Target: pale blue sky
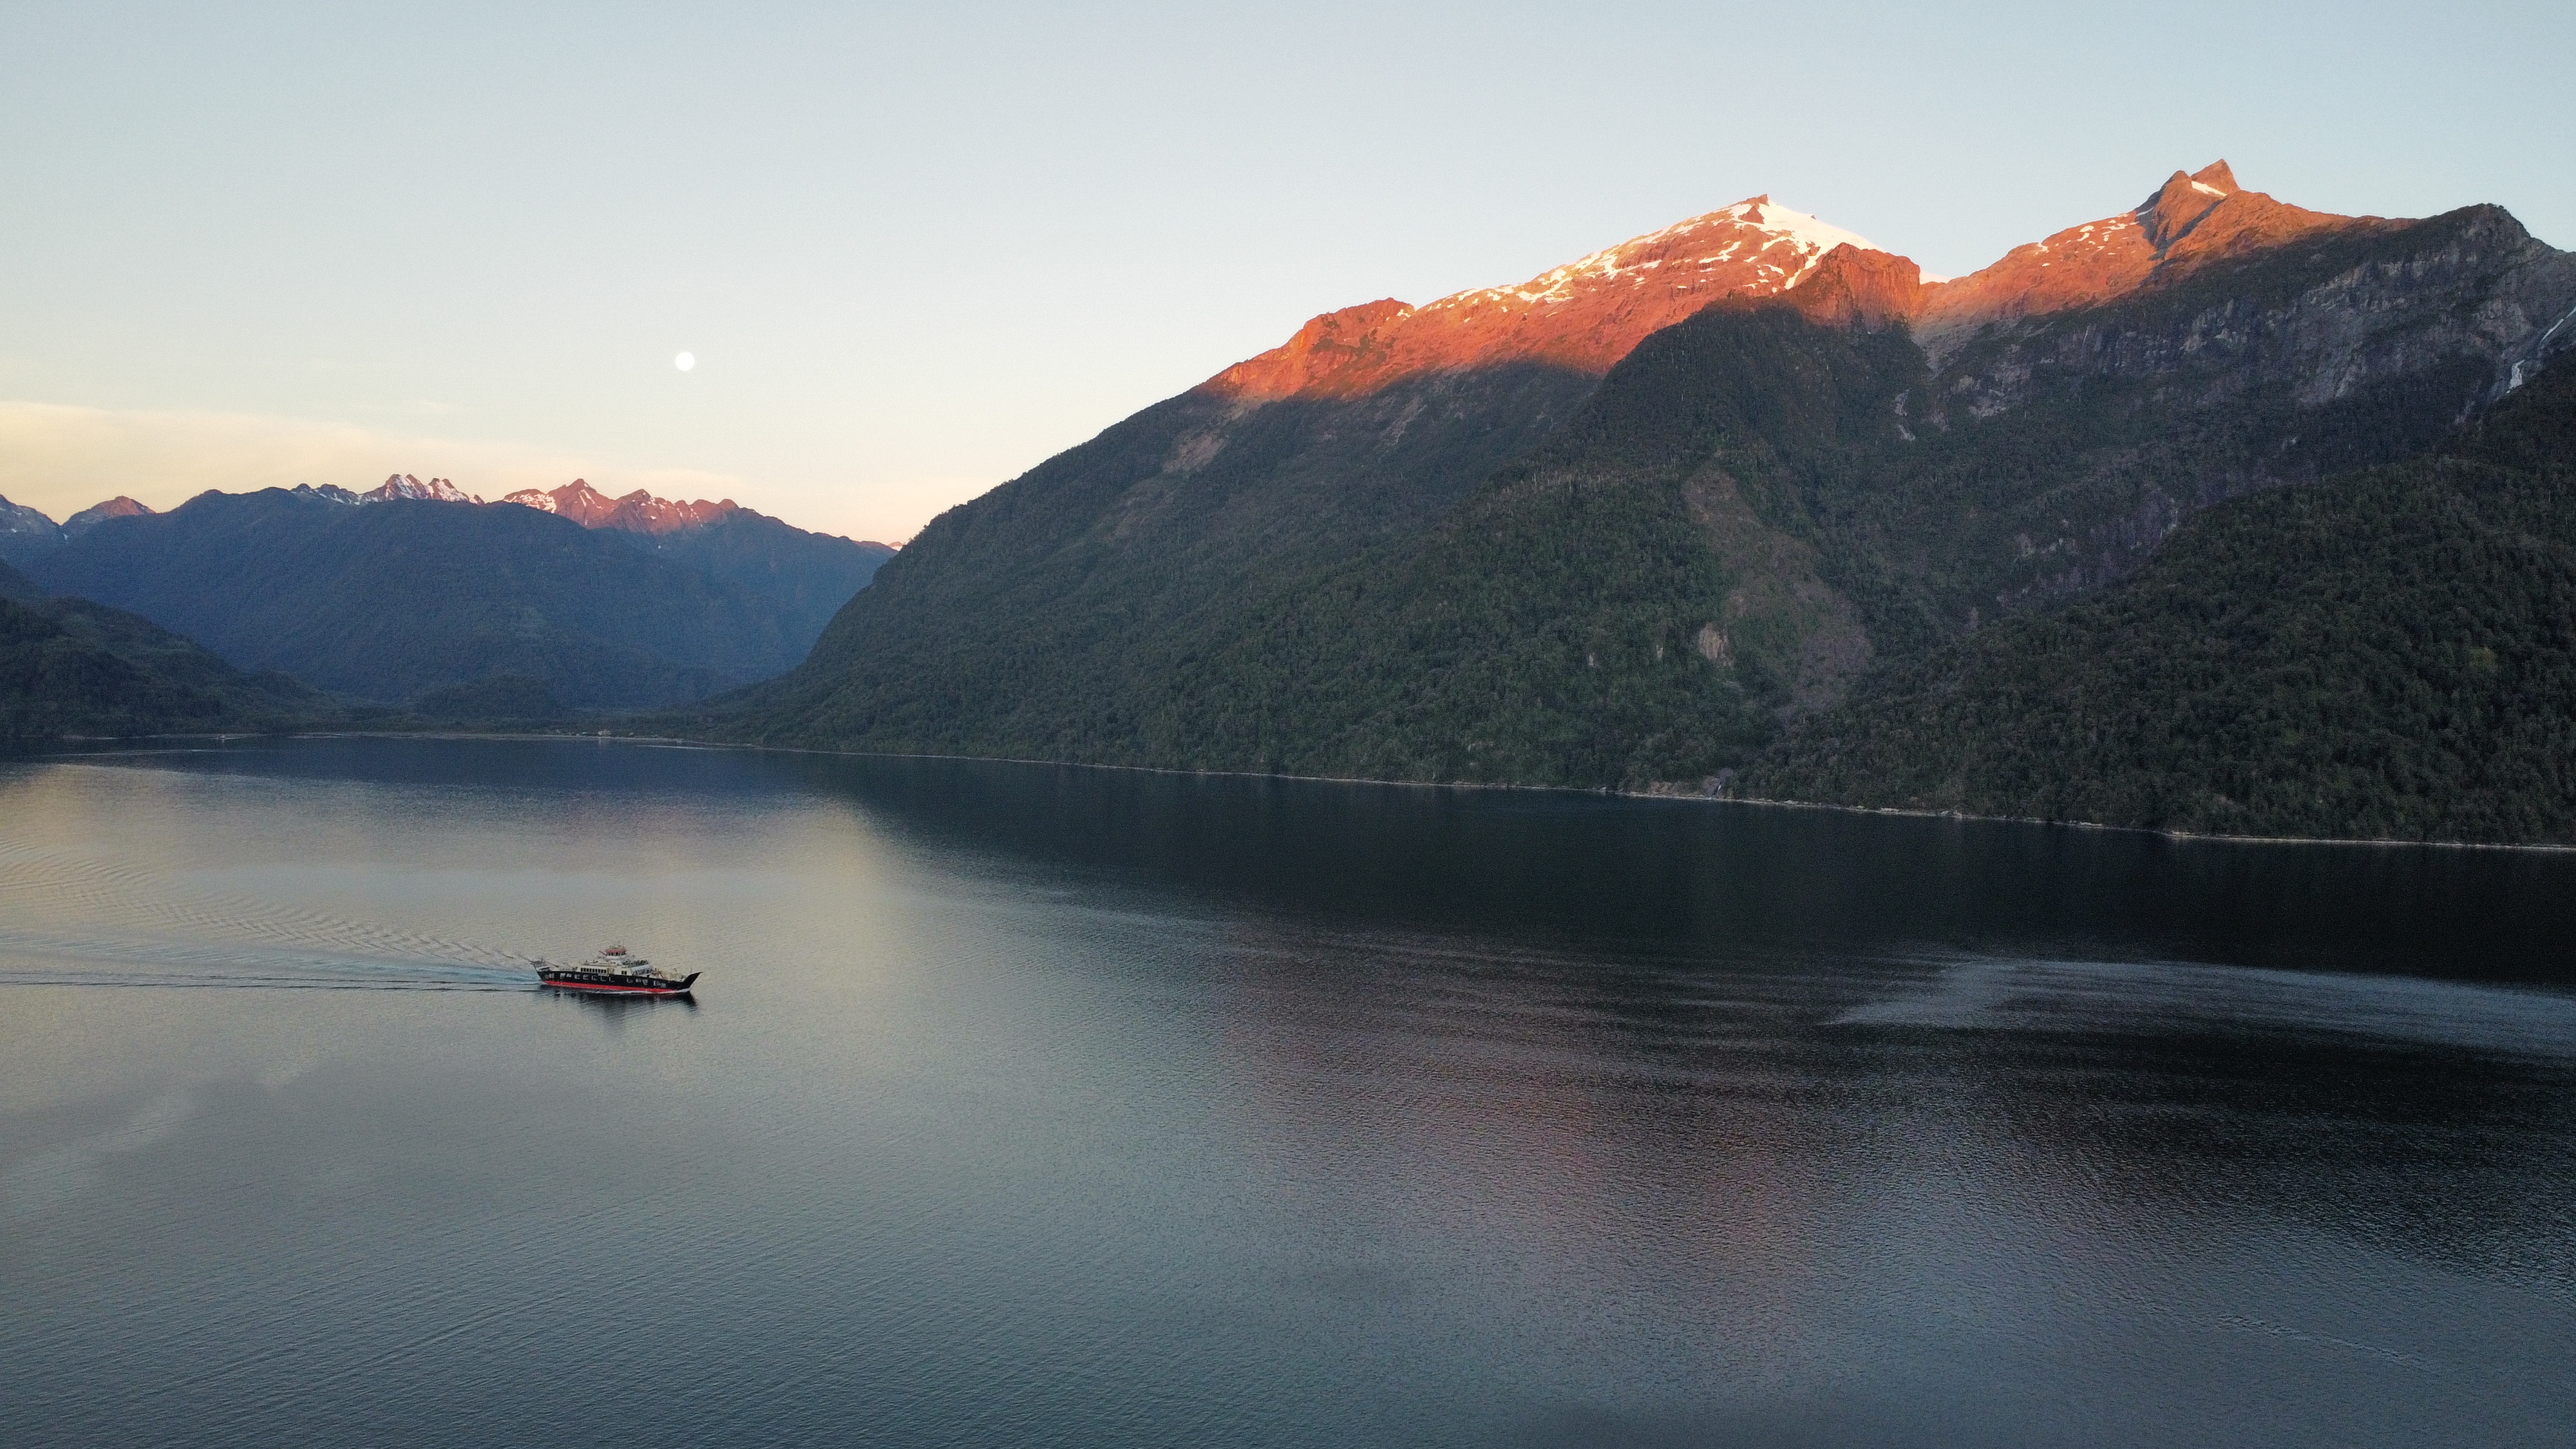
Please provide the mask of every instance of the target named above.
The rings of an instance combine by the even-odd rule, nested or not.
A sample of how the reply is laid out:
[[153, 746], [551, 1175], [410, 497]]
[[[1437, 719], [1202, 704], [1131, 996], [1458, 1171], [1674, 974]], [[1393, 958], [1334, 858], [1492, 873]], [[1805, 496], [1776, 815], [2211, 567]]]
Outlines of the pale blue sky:
[[2576, 5], [1724, 6], [873, 7], [52, 5], [17, 0], [0, 11], [0, 492], [57, 514], [117, 491], [166, 507], [201, 487], [444, 474], [485, 495], [583, 472], [599, 483], [731, 496], [804, 525], [887, 539], [1343, 305], [1515, 281], [1628, 236], [1764, 191], [1948, 274], [1975, 269], [2016, 243], [2135, 204], [2171, 171], [2227, 157], [2244, 184], [2317, 209], [2413, 216], [2495, 200], [2552, 243], [2576, 245]]

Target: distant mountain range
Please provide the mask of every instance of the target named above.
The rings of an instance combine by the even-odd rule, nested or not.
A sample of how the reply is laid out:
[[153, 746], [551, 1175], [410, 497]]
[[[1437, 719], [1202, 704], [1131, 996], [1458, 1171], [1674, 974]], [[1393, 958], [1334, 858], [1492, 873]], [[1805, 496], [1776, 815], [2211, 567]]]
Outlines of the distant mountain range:
[[130, 498], [120, 496], [73, 514], [59, 525], [40, 511], [0, 498], [0, 564], [23, 564], [51, 551], [111, 518], [148, 515], [152, 510]]
[[[1924, 668], [2021, 679], [2054, 620], [2132, 579], [2195, 515], [2262, 520], [2325, 480], [2463, 445], [2459, 431], [2576, 344], [2576, 264], [2491, 206], [2420, 220], [2328, 216], [2244, 190], [2224, 162], [2167, 180], [2134, 210], [2066, 230], [1950, 281], [1761, 196], [1590, 256], [1518, 286], [1346, 309], [938, 519], [845, 608], [797, 671], [670, 719], [706, 735], [802, 745], [1375, 777], [1771, 794], [2207, 828], [2570, 838], [2576, 816], [2425, 804], [2438, 780], [2404, 775], [2327, 807], [2172, 810], [2133, 792], [1943, 784], [1940, 732], [1912, 742], [1903, 773], [1829, 768], [1924, 705]], [[2313, 634], [2323, 679], [2361, 681], [2385, 663], [2342, 625]], [[2315, 539], [2212, 518], [2196, 530], [2280, 547], [2280, 579], [2299, 577]], [[2241, 743], [2226, 758], [2304, 785], [2323, 765], [2311, 751]], [[2102, 680], [2151, 713], [2164, 686], [2136, 673]], [[2033, 747], [2015, 760], [2056, 759], [2072, 781], [2105, 759]], [[2029, 696], [1993, 695], [1973, 718], [1998, 723]], [[2361, 548], [2344, 563], [2359, 589], [2380, 555]], [[2389, 714], [2370, 728], [2415, 732], [2431, 716]], [[2493, 796], [2510, 771], [2460, 785]]]
[[840, 608], [871, 581], [878, 567], [897, 552], [892, 545], [809, 532], [736, 504], [732, 500], [683, 502], [660, 499], [641, 489], [612, 500], [580, 479], [551, 491], [527, 490], [506, 495], [503, 501], [557, 514], [590, 529], [612, 531], [638, 547], [746, 590], [778, 610], [793, 650], [800, 659]]
[[455, 717], [666, 705], [777, 673], [800, 659], [836, 609], [866, 584], [892, 549], [803, 531], [731, 503], [670, 504], [639, 493], [604, 510], [586, 507], [598, 495], [581, 481], [539, 497], [552, 506], [481, 502], [446, 480], [397, 475], [365, 493], [330, 486], [203, 495], [164, 515], [122, 498], [56, 525], [39, 513], [0, 501], [5, 555], [36, 588], [124, 609], [201, 642], [243, 671], [279, 671], [357, 702], [419, 703]]

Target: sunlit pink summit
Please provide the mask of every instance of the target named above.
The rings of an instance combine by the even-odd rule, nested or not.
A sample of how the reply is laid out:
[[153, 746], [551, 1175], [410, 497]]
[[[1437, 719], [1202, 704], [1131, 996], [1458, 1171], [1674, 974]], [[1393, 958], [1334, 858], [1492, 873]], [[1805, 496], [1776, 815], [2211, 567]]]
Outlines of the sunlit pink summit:
[[1798, 285], [1839, 245], [1875, 251], [1866, 240], [1814, 217], [1777, 204], [1765, 194], [1621, 243], [1512, 286], [1467, 290], [1418, 307], [1387, 299], [1318, 316], [1285, 345], [1227, 369], [1208, 382], [1211, 389], [1257, 400], [1299, 394], [1347, 395], [1365, 392], [1413, 374], [1519, 361], [1603, 373], [1646, 336], [1729, 294], [1769, 296]]
[[662, 499], [640, 489], [618, 498], [610, 498], [580, 478], [553, 490], [527, 489], [505, 495], [503, 501], [558, 514], [589, 528], [610, 528], [655, 535], [681, 531], [711, 523], [739, 510], [733, 500], [683, 502]]

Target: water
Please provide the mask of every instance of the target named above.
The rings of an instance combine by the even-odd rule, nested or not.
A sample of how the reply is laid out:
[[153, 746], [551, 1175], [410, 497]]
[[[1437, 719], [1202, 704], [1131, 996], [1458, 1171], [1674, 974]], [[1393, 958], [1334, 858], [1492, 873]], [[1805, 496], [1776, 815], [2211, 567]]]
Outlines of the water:
[[[2167, 842], [2129, 835], [1542, 794], [1430, 791], [569, 743], [312, 741], [0, 764], [0, 1439], [10, 1444], [2231, 1445], [2576, 1443], [2576, 856]], [[516, 958], [581, 954], [613, 938], [705, 976], [697, 1002], [592, 1002], [530, 991]]]

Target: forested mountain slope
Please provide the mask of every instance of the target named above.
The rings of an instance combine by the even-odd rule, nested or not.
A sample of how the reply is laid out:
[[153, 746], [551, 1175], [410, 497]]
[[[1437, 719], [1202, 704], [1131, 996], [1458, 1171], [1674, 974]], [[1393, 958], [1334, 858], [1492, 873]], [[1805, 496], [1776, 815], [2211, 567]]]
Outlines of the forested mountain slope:
[[2059, 613], [1991, 627], [1873, 683], [1845, 707], [1806, 722], [1737, 784], [1745, 795], [2241, 834], [2576, 842], [2576, 358], [2557, 362], [2493, 410], [2442, 455], [2240, 500], [2192, 519], [2137, 576]]
[[74, 735], [105, 736], [188, 732], [281, 730], [331, 722], [343, 714], [333, 701], [287, 677], [245, 675], [204, 649], [141, 618], [79, 599], [55, 599], [26, 603], [0, 596], [0, 737], [22, 740]]
[[[1419, 533], [1500, 466], [1523, 454], [1582, 404], [1609, 365], [1655, 329], [1722, 295], [1779, 292], [1850, 235], [1759, 197], [1604, 250], [1513, 287], [1470, 290], [1418, 308], [1385, 300], [1313, 318], [1287, 343], [1131, 418], [932, 523], [880, 572], [858, 608], [844, 610], [827, 635], [830, 660], [721, 713], [775, 716], [755, 733], [895, 748], [1138, 759], [1147, 718], [1170, 708], [1170, 652], [1176, 641], [1235, 617], [1253, 594], [1336, 564], [1381, 541]], [[719, 728], [697, 713], [691, 728]]]
[[[2129, 574], [2189, 515], [2228, 498], [2424, 452], [2534, 361], [2576, 302], [2576, 263], [2486, 206], [2421, 221], [2323, 217], [2221, 186], [2215, 169], [2170, 182], [2123, 223], [2141, 238], [2109, 248], [2092, 282], [2016, 309], [1991, 277], [1925, 288], [1904, 259], [1842, 245], [1767, 297], [1735, 295], [1641, 341], [1600, 383], [1532, 370], [1517, 402], [1495, 393], [1504, 369], [1425, 370], [1359, 394], [1296, 392], [1252, 406], [1212, 385], [1157, 407], [933, 524], [839, 619], [797, 673], [677, 721], [711, 735], [813, 745], [1398, 778], [1645, 787], [1743, 768], [1786, 722], [1834, 705], [1856, 680], [2019, 614], [2052, 608]], [[1385, 318], [1361, 317], [1251, 371], [1335, 378], [1371, 367]], [[1443, 412], [1425, 400], [1444, 388], [1474, 390], [1477, 403]], [[1403, 451], [1426, 421], [1453, 429], [1422, 454]], [[1980, 287], [1977, 317], [1941, 300]]]

